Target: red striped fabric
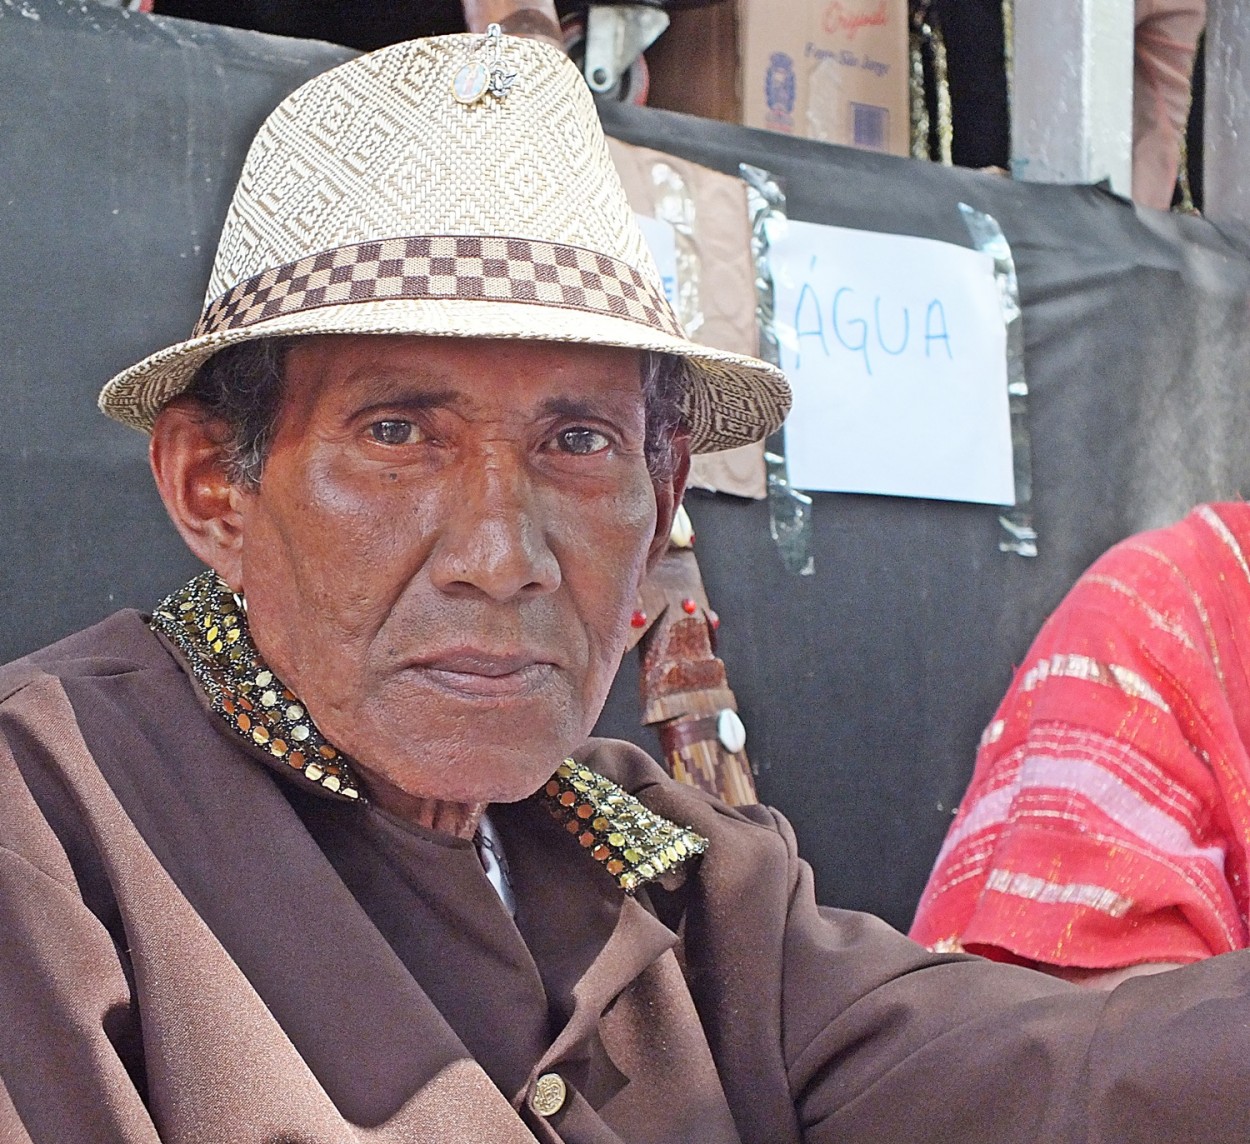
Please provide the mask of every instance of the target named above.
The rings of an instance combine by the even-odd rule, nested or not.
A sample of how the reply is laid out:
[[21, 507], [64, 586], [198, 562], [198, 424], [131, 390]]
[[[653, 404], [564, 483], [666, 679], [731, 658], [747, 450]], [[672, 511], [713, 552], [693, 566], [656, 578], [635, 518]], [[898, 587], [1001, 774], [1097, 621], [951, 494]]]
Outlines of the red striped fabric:
[[1233, 503], [1201, 506], [1177, 525], [1131, 538], [1107, 552], [1078, 582], [1039, 634], [982, 739], [972, 779], [922, 898], [910, 935], [934, 949], [965, 949], [995, 958], [1099, 969], [1157, 961], [1187, 962], [1250, 944], [1247, 857], [1250, 817], [1250, 505]]

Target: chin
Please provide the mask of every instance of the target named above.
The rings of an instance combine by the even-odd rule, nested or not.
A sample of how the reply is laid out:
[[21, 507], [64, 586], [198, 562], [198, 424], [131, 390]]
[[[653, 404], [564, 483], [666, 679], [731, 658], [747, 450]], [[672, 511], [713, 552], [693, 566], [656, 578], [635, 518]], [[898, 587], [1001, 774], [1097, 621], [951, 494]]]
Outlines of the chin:
[[[476, 720], [475, 734], [465, 736], [460, 722], [443, 729], [431, 726], [421, 738], [420, 753], [411, 752], [416, 736], [399, 738], [392, 735], [375, 738], [366, 747], [360, 735], [361, 745], [355, 752], [340, 744], [366, 775], [370, 774], [415, 797], [468, 804], [521, 801], [539, 789], [567, 756], [587, 739], [583, 732], [545, 730], [541, 735], [518, 737], [515, 718], [504, 719], [500, 727], [481, 726], [496, 721], [485, 718]], [[548, 711], [542, 720], [524, 720], [549, 730], [563, 722]]]

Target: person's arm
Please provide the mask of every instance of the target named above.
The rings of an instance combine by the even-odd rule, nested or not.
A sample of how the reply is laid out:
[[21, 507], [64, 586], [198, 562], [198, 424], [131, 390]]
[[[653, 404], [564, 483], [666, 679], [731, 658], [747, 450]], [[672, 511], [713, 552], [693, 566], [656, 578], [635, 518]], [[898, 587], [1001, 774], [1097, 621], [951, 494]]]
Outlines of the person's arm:
[[[64, 842], [51, 827], [17, 763], [7, 731], [26, 753], [23, 763], [38, 771], [45, 746], [32, 735], [32, 708], [0, 725], [0, 788], [5, 792], [0, 811], [0, 1139], [7, 1144], [152, 1144], [160, 1139], [140, 1089], [146, 1084], [141, 1034], [123, 951], [104, 922], [88, 905], [82, 885], [95, 882], [81, 853], [77, 868], [68, 856], [80, 844]], [[40, 785], [45, 800], [65, 799], [65, 792], [51, 782]]]
[[932, 954], [871, 915], [816, 906], [811, 869], [799, 858], [792, 829], [781, 814], [762, 806], [725, 810], [660, 775], [658, 767], [621, 743], [618, 762], [647, 765], [615, 765], [612, 775], [652, 809], [708, 838], [708, 848], [674, 888], [647, 887], [660, 919], [680, 932], [683, 969], [742, 1138], [792, 1144], [1091, 1144], [1174, 1144], [1178, 1140], [1241, 1144], [1250, 1137], [1250, 952], [1230, 953], [1162, 974], [1133, 978], [1112, 991], [1084, 990], [1032, 970], [959, 954]]
[[973, 952], [1096, 984], [1098, 972], [1137, 966], [1184, 964], [1246, 945], [1245, 849], [1250, 832], [1250, 764], [1235, 698], [1250, 684], [1239, 650], [1250, 608], [1250, 585], [1212, 522], [1244, 535], [1250, 529], [1244, 506], [1205, 506], [1178, 525], [1125, 542], [1104, 555], [1078, 582], [1037, 636], [981, 741], [972, 778], [918, 907], [910, 935], [929, 948]]
[[1242, 1144], [1250, 1127], [1250, 952], [1233, 953], [1159, 975], [1134, 978], [1111, 992], [1078, 989], [1030, 970], [960, 955], [931, 955], [873, 917], [815, 906], [810, 873], [791, 847], [794, 875], [786, 928], [781, 1022], [786, 1070], [804, 1144], [878, 1144], [883, 1141], [965, 1144], [1075, 1144], [1092, 1140], [1158, 1144], [1194, 1139], [1210, 1144]]

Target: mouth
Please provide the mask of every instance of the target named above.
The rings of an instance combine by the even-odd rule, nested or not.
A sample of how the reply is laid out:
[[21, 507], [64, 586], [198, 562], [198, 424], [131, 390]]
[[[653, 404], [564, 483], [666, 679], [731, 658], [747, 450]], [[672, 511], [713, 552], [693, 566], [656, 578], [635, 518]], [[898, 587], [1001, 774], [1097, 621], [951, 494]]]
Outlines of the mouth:
[[557, 666], [553, 661], [530, 653], [501, 653], [473, 648], [460, 648], [425, 657], [408, 665], [406, 672], [430, 686], [468, 698], [506, 699], [524, 697], [540, 690], [556, 672]]

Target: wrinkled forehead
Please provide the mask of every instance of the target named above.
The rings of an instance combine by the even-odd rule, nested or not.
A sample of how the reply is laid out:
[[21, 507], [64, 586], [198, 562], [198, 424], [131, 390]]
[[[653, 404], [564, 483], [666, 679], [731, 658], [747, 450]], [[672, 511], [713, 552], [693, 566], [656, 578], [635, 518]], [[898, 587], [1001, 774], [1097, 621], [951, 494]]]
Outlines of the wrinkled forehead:
[[355, 404], [412, 398], [472, 409], [511, 410], [521, 416], [555, 401], [571, 404], [607, 401], [641, 406], [644, 402], [649, 359], [640, 351], [576, 343], [478, 338], [448, 338], [402, 335], [322, 335], [294, 339], [287, 350], [284, 369], [287, 409], [307, 416], [315, 407], [347, 401]]

